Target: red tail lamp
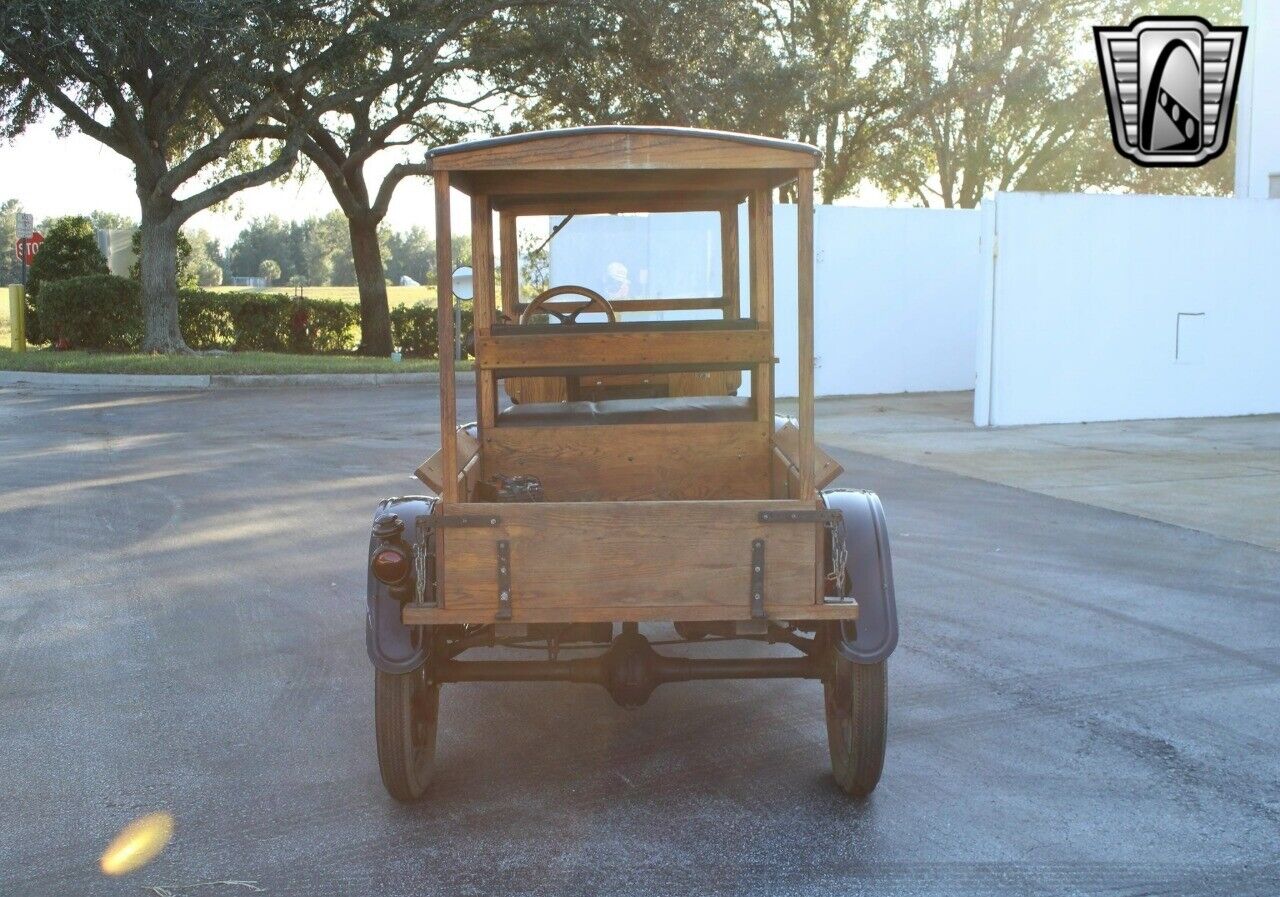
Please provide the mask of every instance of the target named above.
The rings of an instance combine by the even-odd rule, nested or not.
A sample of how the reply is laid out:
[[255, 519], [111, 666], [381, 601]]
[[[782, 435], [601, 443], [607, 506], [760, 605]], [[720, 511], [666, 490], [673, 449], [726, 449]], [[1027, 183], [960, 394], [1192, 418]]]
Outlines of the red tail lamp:
[[405, 579], [410, 569], [410, 562], [408, 557], [401, 549], [394, 547], [384, 547], [375, 552], [371, 560], [371, 567], [374, 577], [383, 583], [390, 585], [398, 583]]

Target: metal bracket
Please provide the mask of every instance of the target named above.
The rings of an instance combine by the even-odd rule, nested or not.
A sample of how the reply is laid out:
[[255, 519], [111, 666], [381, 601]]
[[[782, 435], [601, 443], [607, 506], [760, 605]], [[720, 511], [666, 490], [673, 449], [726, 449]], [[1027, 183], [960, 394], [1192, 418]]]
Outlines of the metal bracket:
[[430, 526], [434, 528], [494, 527], [498, 526], [501, 522], [501, 518], [495, 515], [443, 515], [430, 517]]
[[438, 600], [427, 602], [426, 597], [429, 586], [429, 561], [434, 552], [431, 528], [424, 525], [419, 527], [416, 540], [413, 544], [414, 593], [412, 605], [419, 608], [430, 607], [439, 607]]
[[840, 511], [825, 509], [823, 510], [766, 511], [758, 512], [758, 522], [763, 523], [822, 523], [829, 526], [835, 525], [843, 519]]
[[755, 539], [752, 543], [752, 564], [750, 597], [751, 615], [753, 619], [764, 619], [766, 616], [764, 608], [764, 559], [765, 539]]
[[508, 540], [498, 540], [497, 545], [497, 573], [498, 595], [498, 610], [494, 619], [500, 621], [508, 621], [512, 619], [510, 572], [510, 544]]

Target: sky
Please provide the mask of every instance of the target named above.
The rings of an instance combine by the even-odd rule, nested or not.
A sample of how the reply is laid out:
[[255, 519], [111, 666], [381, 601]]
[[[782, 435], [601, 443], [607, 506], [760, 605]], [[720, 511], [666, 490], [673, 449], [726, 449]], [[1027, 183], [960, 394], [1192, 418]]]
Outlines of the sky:
[[[64, 137], [55, 134], [51, 123], [32, 127], [11, 143], [0, 142], [0, 200], [15, 198], [39, 221], [47, 217], [77, 213], [85, 214], [97, 208], [139, 218], [139, 207], [133, 184], [133, 169], [128, 160], [76, 130]], [[196, 214], [185, 228], [207, 230], [226, 247], [252, 218], [275, 214], [289, 221], [332, 212], [337, 206], [323, 177], [314, 172], [301, 183], [294, 177], [241, 192], [225, 205]], [[414, 176], [399, 183], [385, 222], [393, 230], [404, 230], [416, 225], [434, 233], [433, 201], [430, 180]], [[373, 159], [368, 166], [372, 191], [383, 175], [401, 157], [390, 150]], [[468, 205], [456, 195], [451, 207], [454, 231], [469, 230]]]
[[[37, 222], [49, 217], [101, 210], [120, 213], [138, 220], [139, 208], [133, 185], [133, 164], [95, 140], [74, 130], [65, 137], [56, 134], [51, 122], [32, 127], [10, 143], [0, 141], [0, 201], [17, 197], [25, 211], [34, 214]], [[274, 214], [286, 220], [299, 220], [333, 211], [338, 207], [322, 175], [313, 171], [303, 179], [296, 176], [240, 192], [225, 204], [196, 214], [185, 226], [186, 230], [206, 229], [226, 250], [252, 219]], [[430, 179], [410, 176], [397, 186], [385, 224], [395, 232], [419, 225], [434, 235], [434, 204]], [[367, 165], [371, 192], [375, 191], [384, 173], [399, 160], [425, 152], [426, 146], [419, 148], [389, 150], [373, 158]], [[470, 232], [469, 203], [455, 191], [450, 205], [454, 233]], [[880, 191], [865, 189], [837, 204], [891, 205]], [[178, 195], [195, 192], [200, 186], [192, 183]], [[530, 222], [521, 224], [542, 231], [545, 227]]]

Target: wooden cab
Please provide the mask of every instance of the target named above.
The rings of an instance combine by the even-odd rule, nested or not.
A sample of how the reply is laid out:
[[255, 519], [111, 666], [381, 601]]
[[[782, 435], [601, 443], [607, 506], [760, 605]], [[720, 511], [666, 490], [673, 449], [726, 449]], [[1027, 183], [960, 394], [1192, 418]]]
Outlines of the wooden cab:
[[[440, 350], [441, 432], [456, 433], [417, 473], [442, 499], [435, 508], [435, 592], [405, 605], [405, 624], [516, 623], [852, 619], [858, 613], [855, 600], [826, 601], [824, 557], [832, 523], [817, 492], [841, 472], [813, 443], [813, 173], [820, 154], [808, 145], [743, 135], [660, 127], [595, 127], [515, 135], [438, 148], [429, 154], [435, 193]], [[607, 300], [588, 286], [559, 284], [528, 300], [521, 295], [516, 248], [518, 217], [694, 211], [719, 215], [721, 295]], [[793, 184], [798, 210], [799, 419], [779, 420], [774, 410], [773, 190]], [[455, 189], [470, 198], [476, 377], [474, 424], [459, 428], [453, 346], [451, 199]], [[502, 484], [515, 480], [537, 484], [533, 501], [495, 500]], [[747, 209], [747, 283], [740, 283], [739, 217]], [[678, 316], [661, 322], [627, 320], [641, 310]], [[607, 317], [594, 323], [576, 321], [583, 310]], [[715, 314], [712, 319], [678, 317], [692, 311]], [[501, 253], [495, 256], [495, 218]]]

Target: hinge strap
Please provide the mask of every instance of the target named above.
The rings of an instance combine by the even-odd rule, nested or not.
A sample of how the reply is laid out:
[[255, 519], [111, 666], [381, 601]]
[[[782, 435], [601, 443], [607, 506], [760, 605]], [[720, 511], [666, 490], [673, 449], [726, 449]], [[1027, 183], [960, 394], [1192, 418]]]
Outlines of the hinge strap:
[[497, 573], [498, 595], [498, 610], [494, 619], [500, 621], [510, 621], [512, 617], [510, 565], [510, 544], [508, 540], [498, 540], [497, 545]]

